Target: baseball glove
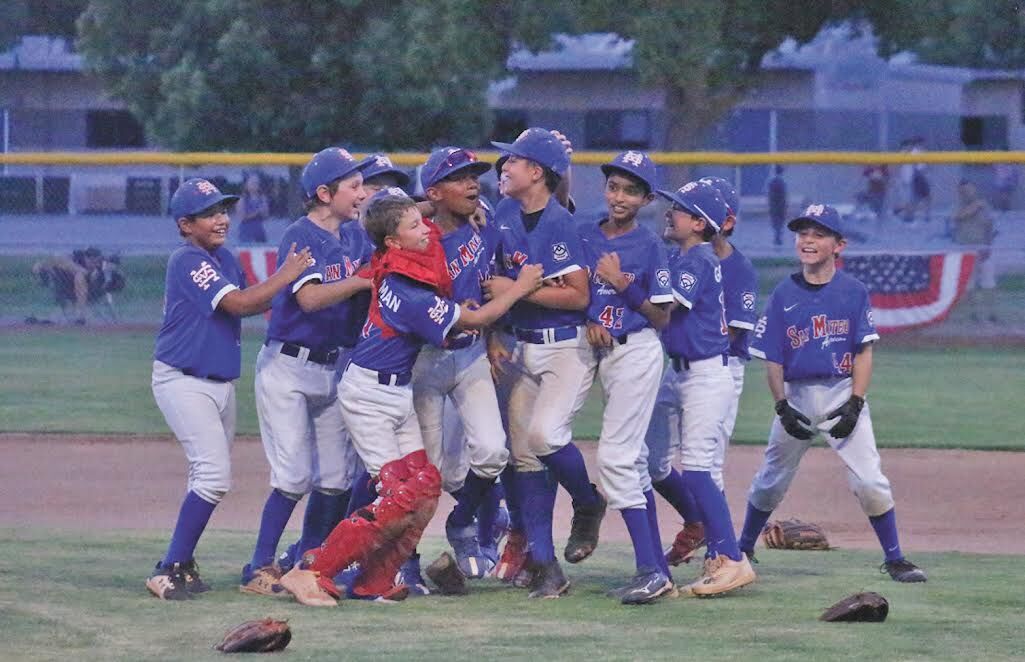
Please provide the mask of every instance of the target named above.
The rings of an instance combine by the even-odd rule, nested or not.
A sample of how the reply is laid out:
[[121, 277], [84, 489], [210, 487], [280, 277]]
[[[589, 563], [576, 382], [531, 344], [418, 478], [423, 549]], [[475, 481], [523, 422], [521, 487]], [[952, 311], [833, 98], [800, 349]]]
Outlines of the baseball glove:
[[228, 631], [221, 642], [214, 646], [214, 649], [225, 653], [248, 652], [274, 652], [282, 650], [288, 645], [291, 639], [291, 631], [286, 621], [268, 618], [257, 620], [252, 620], [241, 623]]
[[467, 595], [466, 577], [460, 570], [454, 558], [448, 552], [444, 552], [426, 569], [425, 573], [437, 586], [442, 595]]
[[767, 523], [762, 532], [764, 542], [767, 547], [773, 549], [822, 550], [829, 550], [830, 546], [824, 531], [819, 525], [805, 522], [797, 519], [777, 520]]
[[848, 596], [826, 609], [818, 620], [830, 622], [884, 622], [888, 614], [888, 602], [884, 596], [874, 592], [862, 592]]

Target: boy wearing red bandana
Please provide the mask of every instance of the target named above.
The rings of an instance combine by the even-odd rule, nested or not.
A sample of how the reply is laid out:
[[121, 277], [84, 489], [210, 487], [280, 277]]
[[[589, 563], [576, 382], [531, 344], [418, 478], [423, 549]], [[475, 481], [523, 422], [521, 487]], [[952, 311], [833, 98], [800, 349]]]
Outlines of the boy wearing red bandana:
[[452, 288], [438, 229], [421, 215], [414, 202], [398, 188], [380, 191], [367, 207], [365, 226], [377, 249], [371, 261], [372, 294], [369, 315], [339, 386], [339, 401], [347, 427], [352, 431], [354, 445], [376, 483], [379, 500], [342, 521], [320, 548], [303, 552], [302, 560], [280, 581], [301, 603], [316, 606], [334, 606], [341, 593], [331, 578], [355, 562], [361, 567], [346, 592], [351, 597], [384, 600], [403, 599], [409, 588], [393, 584], [398, 568], [413, 551], [436, 508], [441, 489], [441, 476], [425, 455], [410, 384], [413, 365], [424, 343], [442, 347], [450, 333], [485, 327], [497, 320], [517, 301], [541, 287], [541, 265], [526, 265], [511, 288], [482, 306], [458, 303], [451, 298]]

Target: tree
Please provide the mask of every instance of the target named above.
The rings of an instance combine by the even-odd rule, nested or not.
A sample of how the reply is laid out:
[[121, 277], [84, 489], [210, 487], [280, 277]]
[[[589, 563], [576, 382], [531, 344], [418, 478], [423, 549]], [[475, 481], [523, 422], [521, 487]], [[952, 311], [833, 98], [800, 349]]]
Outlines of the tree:
[[167, 0], [159, 4], [146, 1], [92, 0], [79, 21], [79, 49], [113, 95], [123, 100], [158, 142], [176, 149], [311, 151], [339, 141], [357, 147], [418, 149], [442, 142], [479, 143], [487, 126], [485, 87], [500, 73], [514, 35], [536, 44], [547, 36], [546, 5], [539, 0], [511, 3], [501, 1], [437, 0], [429, 4], [408, 0], [337, 0], [312, 3], [276, 0]]

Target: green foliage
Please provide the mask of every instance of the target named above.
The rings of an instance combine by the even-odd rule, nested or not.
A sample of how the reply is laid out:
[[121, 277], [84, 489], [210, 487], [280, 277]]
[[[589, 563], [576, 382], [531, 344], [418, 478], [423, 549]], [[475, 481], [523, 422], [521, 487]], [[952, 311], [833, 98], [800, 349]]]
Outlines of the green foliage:
[[[291, 600], [245, 595], [235, 590], [239, 569], [252, 550], [253, 532], [206, 531], [198, 550], [203, 576], [215, 589], [186, 603], [161, 602], [147, 595], [142, 582], [165, 548], [167, 532], [99, 531], [87, 533], [0, 529], [0, 553], [5, 581], [0, 586], [0, 624], [5, 634], [5, 656], [10, 659], [95, 660], [222, 660], [225, 656], [210, 649], [227, 629], [247, 619], [269, 616], [288, 619], [294, 636], [283, 658], [310, 660], [365, 659], [468, 660], [491, 659], [640, 659], [651, 660], [689, 658], [708, 660], [766, 660], [889, 659], [912, 660], [1017, 659], [1020, 639], [1020, 591], [1014, 581], [1021, 557], [956, 554], [917, 554], [912, 558], [932, 574], [927, 584], [899, 585], [877, 571], [878, 551], [807, 552], [761, 550], [758, 582], [722, 599], [668, 599], [647, 607], [624, 607], [603, 594], [626, 580], [634, 562], [627, 545], [604, 544], [587, 563], [565, 568], [573, 584], [567, 596], [555, 601], [531, 601], [520, 591], [491, 580], [472, 581], [470, 596], [414, 598], [390, 607], [346, 600], [333, 609], [304, 607]], [[881, 592], [891, 603], [890, 615], [884, 624], [828, 624], [816, 620], [826, 606], [859, 589]], [[420, 545], [423, 558], [431, 559], [443, 549], [444, 540], [429, 537]], [[682, 566], [676, 573], [681, 581], [691, 578], [699, 569]]]

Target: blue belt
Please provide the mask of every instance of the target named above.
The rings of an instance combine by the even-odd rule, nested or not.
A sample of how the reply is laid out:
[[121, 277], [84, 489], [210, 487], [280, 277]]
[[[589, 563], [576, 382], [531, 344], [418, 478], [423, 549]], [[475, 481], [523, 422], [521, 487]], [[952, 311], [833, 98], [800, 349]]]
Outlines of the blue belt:
[[406, 386], [411, 382], [412, 376], [412, 372], [400, 373], [392, 373], [377, 371], [377, 377], [379, 384], [383, 385], [402, 386]]
[[[690, 369], [691, 360], [683, 357], [671, 357], [672, 368], [677, 372]], [[721, 356], [723, 366], [728, 366], [728, 354], [722, 354], [720, 355], [712, 355], [695, 359], [692, 360], [695, 362], [712, 358], [716, 356]]]
[[578, 327], [574, 326], [559, 327], [539, 329], [532, 329], [514, 328], [513, 333], [518, 340], [534, 344], [548, 344], [574, 338], [578, 336]]
[[[307, 361], [329, 366], [334, 365], [337, 360], [339, 353], [339, 349], [335, 349], [328, 351], [322, 351], [308, 350]], [[288, 342], [283, 342], [280, 349], [280, 353], [289, 356], [297, 358], [301, 355], [302, 351], [307, 348], [297, 344]]]

